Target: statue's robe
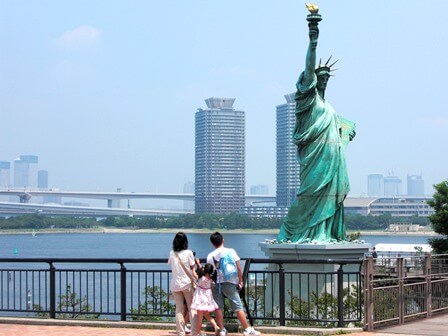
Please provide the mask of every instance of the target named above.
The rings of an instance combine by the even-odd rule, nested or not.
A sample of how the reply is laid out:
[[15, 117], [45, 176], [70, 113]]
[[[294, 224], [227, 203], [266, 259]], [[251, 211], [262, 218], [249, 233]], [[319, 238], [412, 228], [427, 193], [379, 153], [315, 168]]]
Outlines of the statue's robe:
[[327, 243], [345, 240], [346, 236], [345, 227], [343, 220], [343, 202], [349, 191], [349, 182], [344, 152], [348, 139], [348, 134], [354, 130], [354, 124], [338, 116], [332, 106], [318, 94], [316, 87], [317, 79], [315, 75], [310, 85], [303, 85], [304, 72], [302, 73], [297, 83], [296, 104], [296, 123], [293, 135], [293, 141], [297, 146], [297, 155], [300, 166], [300, 187], [296, 199], [291, 206], [278, 235], [277, 240], [283, 242], [290, 241], [294, 243], [311, 242], [318, 242]]

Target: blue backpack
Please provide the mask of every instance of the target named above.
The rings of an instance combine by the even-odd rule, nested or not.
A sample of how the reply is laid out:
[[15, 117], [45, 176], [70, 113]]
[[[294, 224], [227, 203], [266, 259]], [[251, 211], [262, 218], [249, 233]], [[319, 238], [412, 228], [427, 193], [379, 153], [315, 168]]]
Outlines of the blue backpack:
[[226, 253], [225, 255], [221, 256], [218, 267], [217, 272], [218, 270], [218, 276], [221, 280], [223, 282], [231, 282], [235, 277], [237, 278], [238, 277], [238, 273], [237, 266], [235, 261], [230, 254], [231, 253]]

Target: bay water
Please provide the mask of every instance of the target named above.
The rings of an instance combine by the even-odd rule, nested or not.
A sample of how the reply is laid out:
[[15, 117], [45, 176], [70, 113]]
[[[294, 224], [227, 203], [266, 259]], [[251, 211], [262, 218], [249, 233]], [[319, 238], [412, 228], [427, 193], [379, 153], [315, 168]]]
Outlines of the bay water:
[[[168, 257], [175, 233], [38, 233], [34, 236], [30, 234], [8, 234], [0, 235], [0, 258], [163, 258]], [[225, 241], [225, 246], [235, 248], [241, 258], [265, 258], [264, 254], [260, 249], [257, 243], [276, 238], [276, 234], [236, 233], [223, 233]], [[399, 244], [426, 244], [431, 237], [427, 236], [405, 235], [386, 235], [362, 235], [360, 239], [373, 245], [378, 243]], [[188, 233], [189, 249], [196, 251], [198, 257], [203, 258], [213, 249], [209, 239], [210, 233]]]

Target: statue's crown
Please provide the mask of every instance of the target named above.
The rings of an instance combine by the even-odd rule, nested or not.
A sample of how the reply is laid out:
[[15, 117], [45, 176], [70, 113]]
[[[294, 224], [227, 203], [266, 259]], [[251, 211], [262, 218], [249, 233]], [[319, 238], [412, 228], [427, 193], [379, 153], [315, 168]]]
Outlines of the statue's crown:
[[315, 70], [315, 74], [317, 75], [326, 73], [327, 74], [331, 76], [330, 72], [335, 71], [338, 69], [332, 69], [332, 66], [336, 64], [339, 61], [337, 60], [333, 62], [333, 63], [329, 65], [330, 59], [331, 61], [332, 56], [330, 56], [328, 60], [327, 60], [325, 64], [322, 64], [321, 58], [319, 61], [319, 64], [317, 68]]

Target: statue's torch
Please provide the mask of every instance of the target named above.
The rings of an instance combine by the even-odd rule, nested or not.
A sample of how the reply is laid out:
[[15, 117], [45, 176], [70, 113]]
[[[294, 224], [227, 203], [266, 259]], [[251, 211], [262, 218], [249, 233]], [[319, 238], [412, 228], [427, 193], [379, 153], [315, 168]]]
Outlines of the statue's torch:
[[322, 17], [319, 13], [318, 15], [319, 8], [314, 4], [309, 4], [305, 3], [307, 9], [309, 10], [310, 14], [307, 15], [307, 19], [309, 28], [317, 27], [319, 22], [322, 20]]

